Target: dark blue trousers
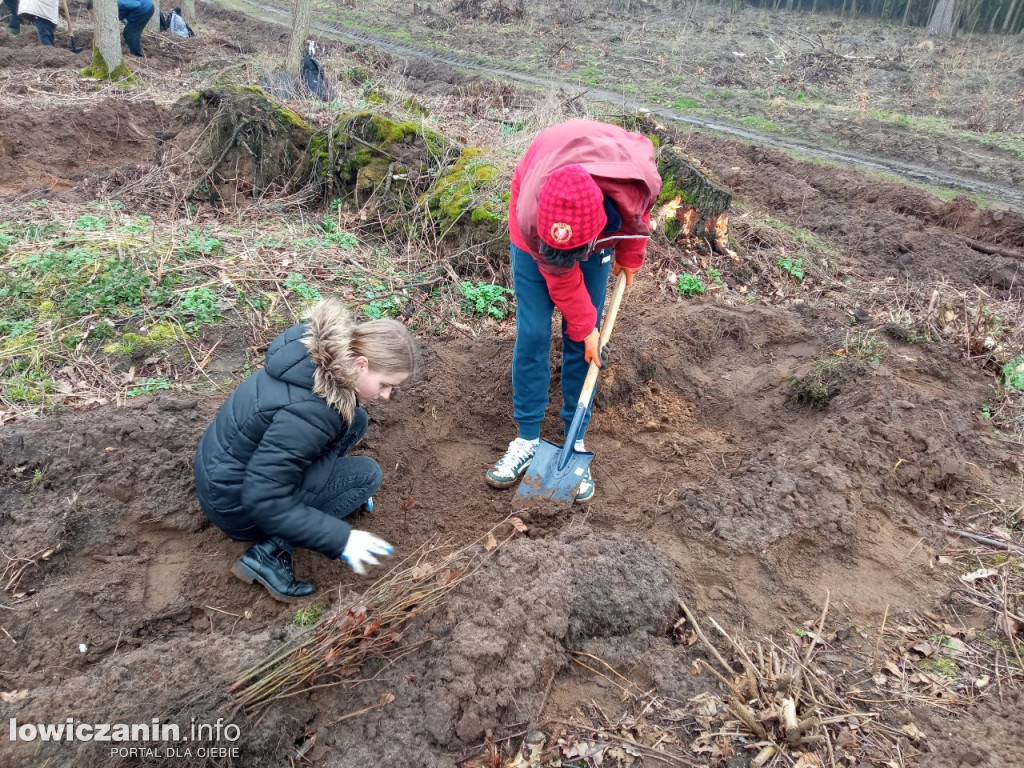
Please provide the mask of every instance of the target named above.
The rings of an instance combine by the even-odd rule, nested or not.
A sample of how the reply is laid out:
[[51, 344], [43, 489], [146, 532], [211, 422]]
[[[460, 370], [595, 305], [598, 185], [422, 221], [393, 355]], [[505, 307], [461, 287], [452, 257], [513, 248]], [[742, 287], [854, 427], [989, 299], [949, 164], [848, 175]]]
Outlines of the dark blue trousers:
[[[536, 263], [529, 253], [511, 244], [511, 255], [516, 303], [516, 333], [512, 369], [514, 417], [518, 425], [520, 437], [531, 440], [539, 438], [542, 421], [549, 401], [551, 328], [555, 306], [548, 292], [546, 283]], [[589, 366], [585, 359], [585, 344], [568, 339], [564, 318], [562, 324], [563, 349], [561, 375], [562, 406], [561, 414], [566, 432], [575, 412], [578, 400]], [[612, 263], [612, 249], [595, 253], [580, 263], [586, 288], [597, 313], [598, 324], [602, 315]], [[589, 409], [578, 438], [583, 438], [591, 414]]]
[[11, 33], [18, 34], [20, 30], [21, 22], [20, 18], [18, 15], [18, 0], [4, 0], [4, 3], [11, 15], [8, 23], [8, 27]]
[[123, 38], [131, 54], [141, 57], [144, 55], [141, 45], [141, 36], [145, 27], [155, 12], [155, 8], [151, 6], [148, 11], [137, 17], [126, 21], [123, 33]]

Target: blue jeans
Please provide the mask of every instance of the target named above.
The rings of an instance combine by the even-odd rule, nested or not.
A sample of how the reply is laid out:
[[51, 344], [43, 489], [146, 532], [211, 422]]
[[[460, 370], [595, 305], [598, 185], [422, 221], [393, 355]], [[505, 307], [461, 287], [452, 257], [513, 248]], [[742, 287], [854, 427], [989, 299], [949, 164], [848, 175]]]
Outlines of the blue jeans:
[[[516, 335], [512, 367], [514, 417], [518, 425], [520, 437], [531, 440], [539, 438], [541, 425], [549, 401], [551, 325], [555, 305], [548, 292], [546, 283], [535, 261], [529, 253], [511, 244], [511, 255], [516, 303]], [[566, 333], [566, 324], [563, 318], [561, 327], [563, 347], [561, 375], [562, 406], [561, 414], [566, 432], [575, 413], [578, 400], [589, 366], [585, 359], [585, 343], [571, 340]], [[595, 308], [599, 324], [601, 319], [612, 261], [612, 249], [591, 254], [587, 260], [580, 262], [585, 286]], [[582, 439], [591, 415], [589, 408], [578, 437]]]
[[39, 41], [42, 46], [54, 46], [56, 26], [54, 23], [46, 19], [35, 17], [35, 25]]

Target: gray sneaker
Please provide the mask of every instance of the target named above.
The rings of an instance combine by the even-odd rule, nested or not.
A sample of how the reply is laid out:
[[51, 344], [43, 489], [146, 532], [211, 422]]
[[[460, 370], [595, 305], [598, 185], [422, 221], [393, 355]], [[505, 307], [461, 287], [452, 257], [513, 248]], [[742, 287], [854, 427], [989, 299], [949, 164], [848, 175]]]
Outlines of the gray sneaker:
[[488, 471], [486, 475], [486, 482], [493, 487], [501, 489], [509, 488], [517, 482], [526, 471], [536, 452], [536, 445], [528, 440], [518, 437], [510, 443], [506, 452]]

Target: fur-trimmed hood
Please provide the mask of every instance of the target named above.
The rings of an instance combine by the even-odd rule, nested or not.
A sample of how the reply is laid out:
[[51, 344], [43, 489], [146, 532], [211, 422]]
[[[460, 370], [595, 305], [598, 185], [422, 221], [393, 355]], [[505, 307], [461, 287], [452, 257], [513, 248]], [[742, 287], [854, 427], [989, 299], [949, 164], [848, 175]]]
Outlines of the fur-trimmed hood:
[[277, 339], [268, 350], [266, 360], [266, 371], [273, 377], [291, 384], [304, 387], [323, 398], [340, 413], [347, 423], [351, 423], [356, 405], [355, 387], [357, 374], [354, 364], [354, 356], [350, 347], [354, 325], [343, 302], [335, 297], [321, 300], [314, 308], [308, 323], [290, 330]]
[[303, 338], [303, 342], [309, 350], [315, 366], [313, 393], [324, 398], [341, 413], [348, 424], [352, 422], [356, 401], [355, 389], [357, 376], [351, 345], [353, 324], [346, 308], [341, 299], [329, 298], [318, 303], [314, 309], [309, 324], [309, 329]]

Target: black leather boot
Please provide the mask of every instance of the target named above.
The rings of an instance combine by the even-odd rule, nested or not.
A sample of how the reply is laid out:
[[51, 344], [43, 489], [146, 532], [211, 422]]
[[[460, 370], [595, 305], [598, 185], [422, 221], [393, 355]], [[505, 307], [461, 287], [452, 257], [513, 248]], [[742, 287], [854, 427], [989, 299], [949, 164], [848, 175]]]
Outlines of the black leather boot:
[[286, 602], [310, 596], [316, 591], [313, 584], [294, 580], [294, 566], [291, 554], [280, 548], [275, 541], [271, 539], [253, 545], [243, 555], [231, 571], [243, 581], [251, 584], [254, 580], [263, 585], [274, 599]]

